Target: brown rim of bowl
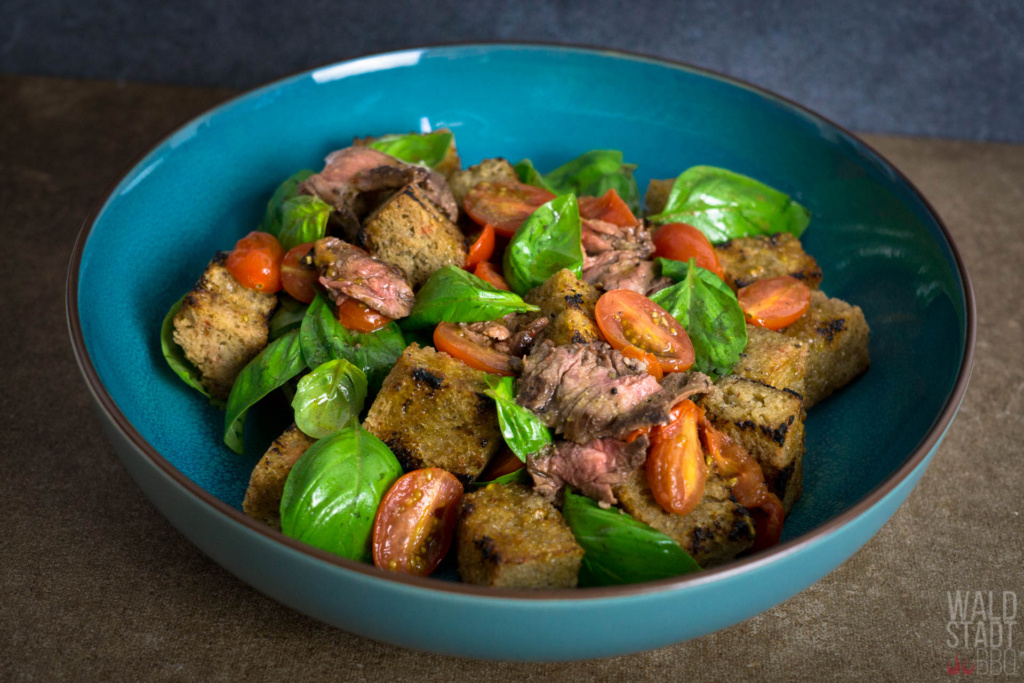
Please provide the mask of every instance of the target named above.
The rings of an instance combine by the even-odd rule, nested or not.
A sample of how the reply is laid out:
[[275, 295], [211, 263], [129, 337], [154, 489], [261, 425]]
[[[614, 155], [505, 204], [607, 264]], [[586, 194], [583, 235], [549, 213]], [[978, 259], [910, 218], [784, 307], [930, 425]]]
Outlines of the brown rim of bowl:
[[449, 48], [478, 48], [501, 47], [547, 48], [643, 61], [674, 69], [682, 69], [749, 89], [830, 125], [858, 143], [906, 184], [926, 208], [946, 239], [963, 284], [966, 333], [964, 352], [956, 382], [942, 410], [924, 437], [904, 463], [851, 508], [804, 534], [772, 548], [718, 567], [674, 578], [630, 585], [580, 589], [540, 590], [492, 588], [386, 572], [372, 565], [346, 559], [293, 539], [254, 520], [205, 491], [173, 466], [131, 425], [104, 387], [86, 351], [78, 310], [78, 276], [84, 247], [98, 214], [115, 189], [134, 167], [189, 122], [180, 125], [134, 161], [95, 204], [84, 222], [75, 244], [69, 268], [65, 302], [73, 351], [90, 390], [101, 408], [128, 440], [169, 478], [204, 503], [250, 530], [299, 552], [340, 568], [383, 580], [436, 591], [504, 600], [592, 600], [627, 597], [698, 585], [723, 579], [775, 561], [831, 534], [863, 514], [896, 488], [926, 459], [957, 412], [970, 378], [976, 346], [976, 304], [971, 281], [956, 244], [936, 210], [911, 181], [880, 153], [851, 132], [811, 110], [778, 94], [736, 78], [683, 62], [621, 50], [574, 44], [514, 41], [493, 41], [488, 43], [443, 43], [382, 53], [371, 53], [311, 69], [306, 69], [237, 95], [205, 111], [200, 116], [293, 78], [326, 67], [379, 55]]

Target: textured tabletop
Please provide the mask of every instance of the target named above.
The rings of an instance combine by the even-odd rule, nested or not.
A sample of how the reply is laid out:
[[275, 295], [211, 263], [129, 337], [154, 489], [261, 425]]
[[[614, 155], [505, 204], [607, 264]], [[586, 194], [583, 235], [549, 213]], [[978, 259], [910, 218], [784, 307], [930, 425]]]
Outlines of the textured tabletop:
[[[208, 559], [167, 523], [130, 479], [102, 432], [70, 350], [63, 306], [66, 271], [75, 237], [90, 208], [131, 162], [179, 123], [233, 94], [226, 91], [0, 76], [0, 223], [5, 247], [0, 253], [4, 286], [0, 405], [5, 433], [0, 496], [6, 511], [0, 539], [0, 680], [210, 679], [215, 680], [457, 679], [592, 680], [815, 680], [863, 677], [878, 680], [948, 680], [951, 631], [962, 634], [963, 625], [950, 624], [949, 592], [970, 591], [969, 620], [975, 591], [984, 591], [986, 633], [992, 637], [991, 617], [1000, 617], [1004, 591], [1024, 601], [1024, 446], [1024, 303], [1024, 147], [868, 135], [863, 137], [910, 177], [946, 221], [972, 275], [978, 308], [978, 342], [974, 373], [961, 410], [921, 483], [889, 523], [849, 561], [803, 593], [744, 623], [688, 643], [627, 657], [570, 664], [494, 664], [427, 655], [365, 640], [304, 617], [254, 591]], [[1024, 635], [1004, 619], [999, 646], [974, 655], [978, 674], [1010, 666], [1023, 675]], [[973, 648], [982, 618], [975, 613], [969, 636]], [[988, 591], [993, 591], [995, 615], [988, 611]]]

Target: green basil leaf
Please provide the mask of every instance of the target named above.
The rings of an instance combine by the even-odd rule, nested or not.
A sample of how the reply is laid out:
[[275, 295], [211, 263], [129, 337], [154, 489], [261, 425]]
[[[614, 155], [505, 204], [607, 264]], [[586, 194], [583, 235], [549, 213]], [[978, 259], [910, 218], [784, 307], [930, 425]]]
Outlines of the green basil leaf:
[[316, 241], [325, 237], [329, 215], [333, 209], [330, 205], [315, 197], [304, 195], [295, 197], [284, 202], [281, 207], [281, 227], [278, 239], [285, 252], [299, 245]]
[[581, 240], [581, 224], [576, 196], [568, 194], [558, 197], [539, 207], [519, 228], [506, 249], [504, 257], [504, 272], [506, 280], [513, 291], [521, 295], [542, 284], [555, 273], [565, 268], [571, 270], [577, 277], [581, 276], [584, 258]]
[[640, 192], [633, 175], [636, 165], [623, 163], [622, 151], [615, 150], [593, 150], [582, 155], [545, 175], [544, 178], [549, 189], [557, 194], [573, 193], [578, 196], [601, 196], [611, 189], [615, 189], [619, 196], [628, 205], [635, 215], [639, 215], [640, 207]]
[[639, 521], [618, 508], [602, 509], [595, 500], [566, 490], [562, 514], [576, 539], [585, 552], [580, 570], [579, 583], [580, 587], [616, 585], [659, 580], [701, 570], [700, 566], [681, 546], [668, 536]]
[[297, 196], [297, 187], [305, 180], [316, 173], [309, 169], [299, 171], [288, 178], [278, 186], [268, 203], [263, 221], [259, 229], [278, 237], [282, 227], [282, 205], [288, 200]]
[[484, 393], [495, 400], [501, 432], [506, 443], [519, 459], [525, 462], [528, 455], [537, 453], [552, 441], [549, 430], [533, 412], [517, 404], [514, 399], [514, 385], [512, 377], [500, 377], [486, 374], [485, 379], [489, 387]]
[[325, 362], [301, 379], [291, 405], [295, 412], [294, 422], [302, 432], [313, 438], [321, 438], [341, 429], [358, 425], [358, 418], [367, 397], [367, 380], [364, 372], [344, 358]]
[[553, 189], [544, 178], [543, 175], [538, 172], [529, 159], [524, 159], [512, 166], [516, 172], [520, 182], [542, 188], [554, 193]]
[[470, 485], [475, 488], [482, 488], [490, 484], [501, 484], [520, 483], [532, 486], [533, 480], [525, 466], [513, 472], [501, 476], [489, 481], [474, 481]]
[[308, 309], [308, 305], [298, 301], [290, 296], [285, 296], [282, 291], [277, 309], [269, 321], [269, 341], [273, 341], [292, 329], [298, 328]]
[[462, 269], [454, 266], [445, 266], [432, 274], [416, 295], [416, 302], [410, 315], [399, 322], [403, 329], [417, 329], [433, 326], [441, 322], [479, 322], [495, 320], [509, 313], [540, 310], [537, 306], [525, 303], [517, 294], [499, 289]]
[[360, 333], [349, 331], [336, 320], [333, 307], [319, 293], [310, 305], [301, 324], [299, 333], [303, 358], [311, 370], [330, 360], [345, 359], [363, 371], [367, 379], [369, 396], [376, 395], [383, 381], [406, 347], [406, 342], [399, 327], [393, 322], [378, 330], [368, 333]]
[[664, 210], [648, 219], [657, 224], [677, 222], [690, 224], [701, 230], [713, 244], [738, 237], [765, 235], [787, 232], [799, 237], [810, 222], [810, 212], [785, 194], [749, 177], [720, 168], [705, 166], [696, 166], [685, 171], [675, 180]]
[[435, 167], [444, 160], [454, 139], [453, 133], [446, 131], [438, 131], [433, 133], [421, 134], [391, 135], [382, 136], [370, 143], [369, 147], [376, 149], [408, 163]]
[[369, 561], [371, 557], [371, 542], [375, 515], [381, 499], [402, 472], [401, 466], [387, 446], [371, 433], [357, 426], [341, 430], [317, 441], [296, 462], [286, 480], [280, 508], [283, 534], [335, 554], [359, 561]]
[[244, 454], [243, 432], [245, 419], [248, 409], [269, 393], [300, 373], [305, 369], [305, 363], [302, 356], [298, 332], [293, 330], [271, 343], [265, 348], [243, 368], [236, 379], [229, 396], [226, 409], [224, 443], [237, 453]]
[[662, 274], [675, 279], [677, 283], [652, 295], [651, 299], [674, 317], [687, 331], [695, 352], [695, 361], [692, 369], [715, 377], [729, 374], [747, 345], [745, 317], [732, 290], [716, 274], [697, 266], [692, 258], [686, 263], [658, 258]]

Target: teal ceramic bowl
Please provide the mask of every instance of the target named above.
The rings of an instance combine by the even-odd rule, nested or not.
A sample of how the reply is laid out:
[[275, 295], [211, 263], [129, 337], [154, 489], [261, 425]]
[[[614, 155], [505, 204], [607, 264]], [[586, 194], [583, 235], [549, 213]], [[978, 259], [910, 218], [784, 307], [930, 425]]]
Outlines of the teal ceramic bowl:
[[[549, 46], [481, 45], [404, 51], [345, 62], [292, 77], [239, 97], [188, 123], [157, 146], [121, 179], [82, 230], [70, 269], [66, 301], [74, 350], [114, 448], [144, 492], [173, 524], [211, 558], [257, 589], [301, 612], [361, 635], [403, 646], [468, 657], [519, 660], [551, 660], [602, 657], [664, 646], [735, 624], [798, 593], [842, 563], [884, 524], [916, 485], [961, 402], [973, 358], [975, 312], [968, 276], [949, 235], [934, 212], [904, 177], [869, 147], [824, 119], [771, 93], [691, 67], [601, 50]], [[871, 371], [851, 386], [811, 411], [807, 425], [804, 491], [779, 546], [722, 567], [677, 579], [626, 587], [544, 592], [481, 589], [449, 581], [398, 576], [330, 555], [292, 540], [245, 517], [239, 509], [254, 460], [237, 456], [221, 444], [222, 414], [176, 378], [163, 362], [158, 341], [160, 323], [169, 306], [194, 283], [210, 257], [258, 225], [269, 192], [298, 168], [318, 167], [326, 153], [361, 135], [445, 127], [454, 130], [465, 163], [491, 156], [528, 157], [547, 169], [594, 147], [619, 149], [638, 166], [640, 186], [697, 164], [720, 165], [757, 178], [794, 196], [814, 213], [804, 244], [823, 266], [825, 292], [861, 305], [871, 327]]]

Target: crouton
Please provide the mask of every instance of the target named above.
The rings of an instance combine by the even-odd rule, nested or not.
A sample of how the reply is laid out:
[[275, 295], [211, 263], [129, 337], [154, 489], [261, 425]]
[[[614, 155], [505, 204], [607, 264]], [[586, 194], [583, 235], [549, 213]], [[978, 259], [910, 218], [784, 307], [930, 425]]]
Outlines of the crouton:
[[[454, 135], [443, 160], [433, 168], [438, 172], [447, 177], [459, 171], [461, 167], [461, 161], [457, 151]], [[355, 138], [352, 145], [361, 147], [368, 146], [379, 138], [372, 136], [368, 136], [363, 138]], [[442, 128], [434, 132], [446, 132], [451, 133], [450, 129]]]
[[487, 388], [483, 373], [448, 355], [414, 343], [407, 347], [385, 379], [381, 390], [370, 408], [363, 426], [387, 444], [406, 470], [437, 466], [451, 472], [466, 483], [476, 477], [503, 443], [498, 423], [495, 402], [483, 393]]
[[789, 233], [777, 233], [770, 236], [762, 236], [738, 238], [716, 245], [714, 249], [725, 273], [725, 282], [735, 290], [749, 285], [758, 280], [787, 275], [800, 279], [813, 289], [817, 289], [822, 279], [822, 272], [815, 259], [804, 251], [799, 240]]
[[281, 530], [280, 506], [286, 480], [294, 464], [316, 440], [301, 432], [294, 423], [278, 437], [253, 469], [242, 506], [245, 514], [278, 530]]
[[769, 490], [778, 496], [787, 515], [802, 492], [802, 461], [804, 453], [804, 411], [801, 398], [793, 392], [774, 388], [757, 381], [730, 376], [719, 379], [711, 391], [697, 399], [711, 423], [745, 449], [760, 465]]
[[540, 340], [548, 339], [557, 346], [572, 343], [587, 343], [601, 339], [594, 315], [594, 310], [599, 294], [595, 287], [578, 279], [569, 269], [563, 269], [552, 276], [542, 285], [526, 293], [524, 297], [525, 302], [540, 306], [539, 316], [548, 317], [549, 323], [541, 335]]
[[770, 386], [795, 392], [802, 397], [805, 391], [805, 383], [809, 350], [807, 346], [800, 341], [786, 336], [779, 332], [748, 324], [747, 328], [748, 342], [739, 360], [732, 370], [732, 375], [758, 381]]
[[213, 397], [224, 399], [228, 397], [236, 377], [245, 365], [266, 346], [269, 332], [269, 320], [277, 302], [276, 294], [268, 294], [244, 287], [230, 274], [224, 264], [228, 253], [220, 252], [215, 256], [198, 282], [185, 298], [173, 321], [173, 340], [182, 348], [187, 359], [200, 370], [202, 383]]
[[448, 179], [449, 185], [456, 202], [461, 209], [466, 194], [480, 182], [518, 182], [518, 177], [512, 165], [504, 158], [484, 159], [480, 164], [472, 166], [467, 169], [455, 172]]
[[693, 557], [702, 568], [727, 562], [752, 546], [755, 534], [755, 525], [748, 511], [733, 499], [730, 488], [713, 463], [709, 468], [703, 498], [694, 510], [686, 515], [665, 512], [654, 498], [649, 486], [645, 468], [641, 467], [628, 476], [625, 481], [613, 489], [623, 509], [636, 519], [671, 537]]
[[536, 589], [553, 588], [572, 588], [577, 585], [579, 569], [584, 553], [557, 509], [543, 497], [521, 484], [516, 483], [505, 485], [493, 484], [463, 497], [460, 505], [457, 535], [457, 557], [459, 574], [464, 582], [479, 585]]
[[675, 178], [660, 180], [656, 179], [650, 180], [645, 196], [645, 202], [647, 209], [647, 214], [651, 215], [663, 212], [675, 181]]
[[827, 297], [821, 290], [812, 292], [810, 309], [798, 321], [781, 331], [787, 337], [799, 341], [809, 348], [803, 407], [808, 408], [817, 403], [865, 372], [870, 365], [869, 350], [869, 328], [862, 310], [839, 299]]
[[464, 238], [457, 226], [447, 219], [427, 197], [422, 188], [410, 184], [396, 193], [366, 219], [360, 239], [370, 254], [403, 270], [411, 286], [415, 288], [423, 284], [436, 270], [448, 265], [463, 266], [467, 255]]

